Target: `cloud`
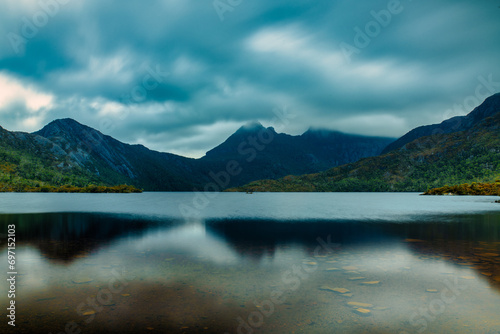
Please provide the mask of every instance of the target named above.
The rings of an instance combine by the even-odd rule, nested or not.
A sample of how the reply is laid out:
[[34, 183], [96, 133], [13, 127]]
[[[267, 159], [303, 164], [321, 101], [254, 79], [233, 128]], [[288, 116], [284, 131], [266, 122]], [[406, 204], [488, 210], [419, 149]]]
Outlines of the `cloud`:
[[[297, 134], [314, 125], [355, 133], [402, 135], [415, 126], [440, 121], [447, 110], [475, 91], [479, 76], [493, 75], [495, 81], [500, 81], [497, 58], [500, 51], [500, 24], [497, 5], [463, 0], [431, 2], [401, 1], [401, 11], [391, 16], [390, 21], [348, 60], [340, 46], [344, 43], [355, 45], [356, 32], [375, 20], [373, 14], [387, 10], [389, 1], [381, 0], [353, 4], [347, 0], [311, 2], [306, 0], [246, 1], [226, 12], [222, 22], [211, 1], [201, 3], [193, 0], [151, 1], [146, 5], [139, 0], [119, 1], [8, 0], [0, 17], [0, 66], [4, 86], [17, 87], [17, 93], [6, 90], [0, 103], [0, 125], [8, 128], [29, 131], [58, 117], [72, 117], [126, 142], [143, 144], [159, 150], [199, 157], [247, 121], [256, 120], [271, 125], [273, 108], [287, 106], [295, 116], [282, 131]], [[24, 38], [17, 53], [12, 41], [13, 34]], [[36, 33], [26, 36], [30, 24]]]
[[141, 144], [148, 145], [149, 148], [161, 151], [163, 147], [162, 143], [166, 142], [170, 142], [175, 149], [171, 150], [170, 153], [193, 157], [203, 157], [207, 151], [206, 147], [212, 148], [218, 145], [224, 141], [240, 127], [242, 126], [242, 122], [222, 121], [213, 124], [187, 127], [181, 127], [177, 130], [166, 132], [159, 132], [155, 134], [145, 131], [138, 141]]
[[37, 129], [45, 119], [45, 115], [52, 106], [54, 96], [39, 91], [29, 85], [25, 85], [20, 81], [0, 71], [0, 117], [5, 121], [1, 125], [13, 130], [21, 130], [33, 131]]
[[334, 122], [336, 128], [341, 131], [348, 133], [360, 134], [373, 136], [390, 137], [395, 137], [399, 135], [401, 129], [408, 127], [405, 120], [394, 115], [380, 114], [374, 115], [359, 115], [340, 119]]

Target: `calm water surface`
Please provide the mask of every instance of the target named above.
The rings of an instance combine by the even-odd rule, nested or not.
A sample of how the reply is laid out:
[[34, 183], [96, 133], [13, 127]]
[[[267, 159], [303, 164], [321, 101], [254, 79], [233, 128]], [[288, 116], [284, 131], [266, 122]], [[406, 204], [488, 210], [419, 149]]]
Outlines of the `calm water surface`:
[[[491, 197], [426, 197], [415, 194], [372, 193], [292, 194], [237, 194], [146, 193], [136, 194], [0, 194], [0, 233], [6, 234], [8, 225], [15, 224], [17, 269], [16, 294], [16, 328], [9, 327], [3, 310], [0, 333], [357, 333], [500, 333], [500, 205]], [[1, 267], [5, 277], [8, 270], [6, 238], [3, 234], [0, 245]], [[0, 285], [0, 307], [8, 306], [7, 283]]]

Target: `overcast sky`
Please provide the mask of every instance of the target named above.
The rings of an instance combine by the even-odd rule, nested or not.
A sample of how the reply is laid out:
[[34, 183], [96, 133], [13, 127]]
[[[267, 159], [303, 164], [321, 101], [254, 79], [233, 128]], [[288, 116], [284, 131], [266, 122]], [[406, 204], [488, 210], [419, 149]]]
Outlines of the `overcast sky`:
[[439, 122], [454, 115], [465, 114], [487, 97], [500, 90], [500, 1], [422, 0], [341, 1], [265, 0], [104, 0], [3, 0], [0, 16], [0, 125], [8, 130], [35, 131], [54, 119], [70, 117], [127, 143], [141, 143], [153, 149], [199, 158], [248, 121], [257, 120], [282, 132], [300, 134], [312, 126], [368, 135], [400, 136], [416, 126]]

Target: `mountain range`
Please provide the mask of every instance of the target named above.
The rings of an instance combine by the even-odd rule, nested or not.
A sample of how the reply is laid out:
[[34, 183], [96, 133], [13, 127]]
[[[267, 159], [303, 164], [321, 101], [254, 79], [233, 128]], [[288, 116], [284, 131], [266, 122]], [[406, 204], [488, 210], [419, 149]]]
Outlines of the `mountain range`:
[[[220, 190], [241, 185], [255, 180], [318, 172], [331, 167], [353, 162], [365, 157], [378, 155], [395, 138], [370, 137], [346, 134], [330, 130], [311, 129], [298, 137], [276, 132], [273, 128], [265, 128], [260, 123], [254, 122], [240, 128], [223, 143], [211, 150], [203, 158], [195, 159], [150, 150], [142, 145], [128, 145], [72, 119], [57, 119], [35, 133], [11, 132], [0, 127], [0, 191], [22, 191], [28, 187], [40, 187], [46, 185], [66, 185], [85, 186], [89, 183], [103, 185], [129, 184], [149, 191], [189, 191]], [[227, 177], [228, 166], [236, 171]]]
[[335, 167], [319, 173], [296, 176], [291, 175], [275, 180], [261, 180], [252, 182], [242, 187], [229, 190], [235, 191], [424, 191], [430, 188], [474, 182], [490, 182], [500, 179], [500, 94], [498, 93], [486, 99], [486, 100], [466, 116], [455, 117], [438, 124], [419, 127], [411, 131], [386, 147], [381, 155], [362, 159], [357, 162]]
[[57, 119], [35, 133], [11, 132], [0, 127], [0, 191], [20, 191], [34, 187], [70, 185], [76, 186], [129, 184], [149, 191], [217, 191], [221, 190], [246, 191], [423, 191], [431, 187], [470, 182], [487, 182], [500, 178], [500, 94], [494, 94], [466, 116], [455, 117], [437, 124], [418, 127], [400, 138], [368, 137], [320, 129], [310, 129], [301, 135], [295, 136], [276, 132], [273, 127], [266, 128], [256, 121], [240, 128], [224, 142], [209, 151], [199, 160], [151, 150], [141, 145], [126, 144], [72, 119]]

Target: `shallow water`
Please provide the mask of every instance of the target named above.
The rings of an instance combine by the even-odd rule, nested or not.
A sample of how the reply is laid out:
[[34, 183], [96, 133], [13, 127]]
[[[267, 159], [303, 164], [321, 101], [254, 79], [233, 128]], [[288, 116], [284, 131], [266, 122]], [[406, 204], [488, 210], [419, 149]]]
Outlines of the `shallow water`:
[[[220, 194], [201, 205], [192, 193], [148, 193], [127, 195], [0, 194], [0, 226], [4, 234], [9, 224], [16, 224], [17, 260], [16, 326], [15, 331], [3, 321], [0, 326], [1, 333], [119, 332], [130, 333], [170, 332], [176, 333], [500, 333], [500, 206], [490, 197], [425, 197], [413, 194]], [[7, 284], [0, 284], [0, 305], [7, 305]], [[7, 259], [6, 245], [3, 237], [0, 256]], [[183, 205], [192, 208], [188, 216], [180, 209]]]

